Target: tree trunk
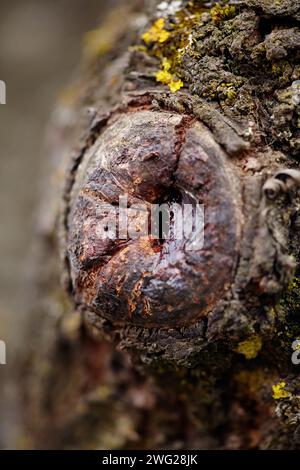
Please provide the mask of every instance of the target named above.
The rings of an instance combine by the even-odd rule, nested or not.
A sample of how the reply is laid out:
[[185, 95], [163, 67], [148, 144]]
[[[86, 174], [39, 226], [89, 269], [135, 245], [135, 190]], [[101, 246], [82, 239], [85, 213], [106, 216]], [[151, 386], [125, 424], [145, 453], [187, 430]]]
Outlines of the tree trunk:
[[[34, 448], [183, 449], [299, 448], [300, 440], [297, 340], [300, 334], [299, 222], [300, 88], [300, 0], [274, 2], [257, 0], [210, 3], [184, 0], [180, 2], [137, 1], [113, 11], [105, 20], [102, 27], [86, 35], [81, 70], [57, 107], [48, 140], [48, 163], [54, 164], [55, 184], [47, 183], [39, 220], [39, 235], [35, 251], [37, 297], [31, 330], [33, 348], [26, 362], [28, 372], [25, 389], [25, 425]], [[98, 237], [97, 228], [108, 205], [120, 215], [119, 198], [126, 193], [131, 210], [143, 201], [147, 213], [154, 204], [204, 206], [204, 247], [191, 248], [188, 241], [145, 236], [114, 239]], [[130, 219], [135, 229], [142, 224], [141, 215], [133, 211]]]

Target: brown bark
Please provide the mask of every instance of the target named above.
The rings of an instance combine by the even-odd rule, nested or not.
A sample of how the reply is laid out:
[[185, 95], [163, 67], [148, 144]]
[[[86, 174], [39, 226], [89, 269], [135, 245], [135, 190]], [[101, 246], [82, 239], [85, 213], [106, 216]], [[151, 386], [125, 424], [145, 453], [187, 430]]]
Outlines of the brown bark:
[[[150, 14], [142, 31], [137, 26], [143, 22], [141, 2], [134, 5], [120, 29], [114, 28], [116, 45], [99, 57], [99, 43], [93, 56], [89, 42], [81, 76], [72, 88], [72, 105], [61, 104], [56, 114], [57, 121], [51, 135], [51, 151], [65, 182], [58, 211], [48, 212], [49, 200], [57, 201], [57, 190], [48, 196], [42, 210], [40, 262], [43, 266], [40, 289], [44, 300], [34, 324], [43, 325], [30, 360], [32, 372], [26, 386], [27, 420], [36, 447], [143, 448], [299, 448], [299, 426], [298, 369], [291, 361], [292, 343], [298, 336], [299, 288], [299, 147], [300, 60], [299, 41], [300, 1], [274, 2], [255, 0], [231, 2], [208, 6], [201, 2], [183, 2], [176, 12], [149, 2]], [[141, 238], [122, 241], [98, 240], [95, 228], [102, 216], [101, 203], [115, 203], [125, 190], [131, 207], [141, 200], [147, 203], [204, 203], [206, 221], [204, 249], [188, 252], [185, 239], [179, 243]], [[61, 256], [63, 281], [71, 302], [58, 286], [57, 257]], [[67, 110], [72, 121], [60, 123]], [[83, 119], [81, 111], [88, 106], [90, 111]]]

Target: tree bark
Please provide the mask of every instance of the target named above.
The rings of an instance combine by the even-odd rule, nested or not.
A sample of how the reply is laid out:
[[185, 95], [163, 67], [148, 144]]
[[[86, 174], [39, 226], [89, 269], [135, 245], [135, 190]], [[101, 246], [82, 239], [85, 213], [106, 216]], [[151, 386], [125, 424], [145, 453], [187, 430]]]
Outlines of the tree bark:
[[[183, 1], [179, 2], [138, 1], [112, 12], [101, 27], [86, 36], [81, 70], [57, 107], [49, 136], [48, 161], [55, 165], [55, 185], [47, 184], [40, 213], [39, 238], [36, 244], [37, 298], [32, 325], [32, 350], [27, 360], [28, 375], [25, 388], [25, 422], [34, 448], [133, 448], [299, 449], [299, 367], [292, 362], [293, 344], [300, 334], [299, 254], [300, 56], [300, 2], [256, 0], [213, 3]], [[143, 238], [120, 241], [98, 240], [95, 228], [102, 216], [101, 203], [115, 204], [125, 191], [131, 208], [143, 200], [147, 207], [154, 203], [205, 204], [205, 238], [203, 250], [188, 251], [184, 243]]]

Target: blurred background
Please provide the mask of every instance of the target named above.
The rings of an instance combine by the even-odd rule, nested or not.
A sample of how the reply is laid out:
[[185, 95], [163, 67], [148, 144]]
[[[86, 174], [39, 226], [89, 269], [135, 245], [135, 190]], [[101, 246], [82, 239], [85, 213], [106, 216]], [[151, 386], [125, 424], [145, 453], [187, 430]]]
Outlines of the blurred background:
[[0, 80], [6, 81], [7, 93], [7, 105], [0, 105], [0, 314], [0, 340], [4, 340], [6, 344], [7, 365], [0, 365], [0, 448], [11, 447], [15, 441], [18, 424], [18, 405], [13, 387], [6, 378], [13, 363], [12, 358], [17, 353], [28, 318], [29, 310], [27, 299], [30, 293], [25, 261], [28, 254], [32, 237], [34, 212], [38, 202], [38, 181], [43, 159], [42, 151], [45, 128], [58, 94], [67, 83], [80, 57], [82, 35], [99, 23], [106, 10], [118, 2], [117, 0], [0, 0]]

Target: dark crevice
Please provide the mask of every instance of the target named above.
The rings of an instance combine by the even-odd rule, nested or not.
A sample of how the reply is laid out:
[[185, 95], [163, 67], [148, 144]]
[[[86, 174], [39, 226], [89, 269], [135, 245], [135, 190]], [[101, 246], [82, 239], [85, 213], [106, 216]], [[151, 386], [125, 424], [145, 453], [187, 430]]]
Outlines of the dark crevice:
[[290, 17], [283, 17], [277, 18], [271, 17], [273, 18], [267, 17], [261, 17], [259, 21], [258, 30], [261, 35], [263, 40], [267, 36], [276, 28], [286, 28], [290, 29], [296, 27], [300, 27], [300, 21]]

